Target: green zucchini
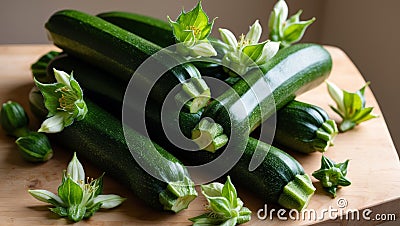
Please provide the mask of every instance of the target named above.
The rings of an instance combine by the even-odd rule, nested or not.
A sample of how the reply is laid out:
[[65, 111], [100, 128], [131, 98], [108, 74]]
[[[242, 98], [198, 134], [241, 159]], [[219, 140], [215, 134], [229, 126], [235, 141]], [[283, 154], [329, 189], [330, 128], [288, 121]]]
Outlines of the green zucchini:
[[155, 18], [143, 15], [133, 13], [125, 12], [105, 12], [97, 15], [97, 16], [128, 31], [133, 33], [143, 38], [164, 48], [173, 45], [176, 41], [172, 31], [172, 29], [168, 22]]
[[[185, 167], [173, 156], [158, 145], [154, 143], [149, 139], [139, 134], [133, 130], [125, 130], [130, 147], [136, 147], [132, 151], [128, 148], [124, 134], [123, 128], [120, 121], [90, 101], [86, 99], [86, 103], [88, 108], [88, 113], [85, 118], [64, 129], [61, 133], [54, 134], [51, 138], [56, 139], [58, 143], [69, 149], [77, 152], [89, 160], [94, 164], [103, 170], [116, 178], [130, 188], [136, 196], [152, 207], [177, 212], [187, 208], [189, 204], [197, 195], [194, 186]], [[141, 167], [131, 153], [132, 152], [139, 156], [142, 162], [154, 172], [158, 172], [163, 181], [151, 175]], [[44, 105], [41, 103], [31, 103], [30, 107], [38, 107]], [[32, 109], [32, 112], [44, 112], [46, 109]], [[36, 117], [42, 118], [43, 114]], [[34, 99], [38, 102], [38, 97]]]
[[158, 74], [148, 73], [142, 76], [133, 76], [134, 82], [145, 91], [150, 91], [150, 98], [161, 103], [172, 89], [177, 85], [182, 84], [182, 91], [189, 95], [193, 100], [190, 111], [195, 112], [204, 107], [207, 103], [210, 96], [210, 91], [207, 85], [201, 78], [200, 72], [192, 65], [188, 63], [180, 64], [185, 60], [167, 50], [159, 53], [162, 48], [136, 35], [118, 27], [98, 17], [74, 10], [64, 10], [55, 13], [50, 17], [45, 26], [51, 39], [55, 45], [59, 47], [69, 54], [98, 67], [112, 74], [125, 82], [130, 81], [135, 70], [147, 59], [153, 55], [152, 62], [155, 64], [153, 68], [159, 70], [168, 69], [170, 65], [179, 65], [170, 69], [159, 78]]
[[333, 145], [333, 138], [337, 135], [338, 131], [336, 124], [327, 114], [323, 109], [317, 106], [302, 102], [296, 101], [292, 101], [277, 112], [276, 130], [275, 131], [274, 142], [278, 143], [278, 144], [293, 150], [305, 153], [309, 153], [317, 151], [323, 152], [326, 151], [329, 146]]
[[[289, 155], [280, 150], [250, 137], [248, 142], [241, 158], [239, 161], [228, 174], [236, 181], [246, 187], [261, 197], [268, 203], [278, 203], [285, 207], [290, 208], [301, 209], [307, 206], [308, 201], [314, 192], [314, 188], [310, 180], [299, 163]], [[103, 101], [104, 91], [109, 92], [110, 96], [115, 105], [122, 105], [122, 95], [112, 95], [116, 92], [122, 92], [117, 88], [109, 84], [109, 77], [104, 74], [99, 76], [100, 71], [88, 65], [82, 65], [82, 62], [67, 57], [59, 58], [56, 60], [52, 61], [49, 67], [60, 65], [66, 67], [75, 68], [75, 77], [85, 89], [86, 93], [91, 92], [94, 97], [93, 101], [117, 116], [121, 116], [121, 107], [112, 107]], [[203, 152], [193, 152], [183, 151], [171, 144], [161, 128], [161, 119], [160, 112], [157, 105], [150, 103], [146, 106], [146, 118], [147, 130], [152, 139], [166, 147], [186, 163], [192, 165], [200, 165], [214, 160], [219, 155]], [[179, 112], [179, 124], [181, 131], [186, 137], [190, 137], [192, 129], [198, 124], [201, 119], [201, 112], [194, 114], [183, 112]], [[249, 171], [249, 164], [257, 149], [258, 154], [266, 153], [264, 159], [258, 167], [253, 171]], [[170, 128], [172, 123], [178, 123], [173, 119], [169, 119], [166, 125]], [[84, 81], [95, 80], [96, 86]], [[295, 194], [288, 192], [295, 189]], [[80, 77], [86, 78], [83, 80], [79, 80]], [[84, 75], [79, 73], [88, 73]]]
[[[230, 135], [232, 131], [249, 134], [263, 122], [297, 96], [317, 86], [321, 83], [329, 76], [332, 65], [332, 61], [329, 53], [321, 46], [314, 44], [297, 44], [281, 50], [270, 60], [262, 67], [263, 75], [257, 68], [250, 71], [239, 81], [209, 104], [205, 110], [203, 117], [207, 117], [212, 119], [223, 127], [225, 134]], [[261, 86], [266, 84], [270, 89], [270, 93]], [[210, 143], [213, 141], [200, 141], [204, 143]]]

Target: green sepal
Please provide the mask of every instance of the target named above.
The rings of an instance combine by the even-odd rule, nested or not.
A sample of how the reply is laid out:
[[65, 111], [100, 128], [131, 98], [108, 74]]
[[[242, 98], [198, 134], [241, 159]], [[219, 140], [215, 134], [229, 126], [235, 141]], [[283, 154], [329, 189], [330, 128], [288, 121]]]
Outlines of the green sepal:
[[65, 217], [68, 216], [68, 212], [66, 208], [64, 207], [58, 206], [60, 207], [49, 208], [51, 211], [57, 214], [61, 217]]
[[101, 201], [100, 203], [98, 203], [94, 205], [89, 209], [86, 209], [86, 211], [83, 218], [89, 218], [94, 215], [94, 213], [98, 211], [101, 207], [102, 205]]
[[349, 92], [342, 90], [332, 83], [327, 81], [328, 90], [329, 94], [336, 103], [336, 107], [330, 106], [342, 119], [342, 121], [339, 125], [339, 132], [345, 132], [352, 129], [359, 124], [365, 121], [378, 117], [378, 116], [372, 113], [373, 107], [365, 107], [366, 102], [364, 94], [366, 87], [370, 84], [368, 82], [359, 90], [354, 93]]
[[59, 187], [58, 190], [58, 194], [61, 199], [65, 204], [69, 206], [78, 205], [81, 203], [83, 196], [83, 191], [81, 187], [68, 176], [66, 176], [66, 178]]
[[86, 211], [86, 206], [76, 205], [75, 204], [68, 207], [68, 214], [67, 216], [69, 220], [76, 222], [80, 221], [84, 218]]
[[321, 168], [313, 172], [312, 176], [319, 180], [322, 186], [328, 193], [332, 195], [332, 197], [336, 197], [336, 191], [339, 186], [348, 186], [352, 184], [345, 176], [347, 175], [347, 171], [349, 159], [342, 163], [336, 163], [327, 157], [323, 155], [321, 159]]
[[7, 134], [15, 137], [19, 137], [27, 135], [29, 132], [28, 126], [29, 122], [29, 119], [24, 109], [19, 103], [11, 101], [6, 101], [8, 102], [3, 103], [0, 113], [0, 123], [2, 127]]

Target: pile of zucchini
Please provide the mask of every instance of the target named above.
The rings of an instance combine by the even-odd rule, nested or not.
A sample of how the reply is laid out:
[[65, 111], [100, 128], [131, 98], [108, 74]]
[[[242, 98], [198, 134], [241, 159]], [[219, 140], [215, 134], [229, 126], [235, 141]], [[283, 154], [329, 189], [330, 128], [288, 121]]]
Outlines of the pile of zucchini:
[[[167, 71], [153, 86], [149, 88], [149, 75], [140, 75], [135, 78], [142, 88], [150, 90], [144, 113], [149, 137], [139, 133], [132, 124], [126, 141], [121, 120], [125, 93], [132, 75], [142, 62], [165, 47], [174, 44], [175, 40], [169, 24], [163, 21], [137, 14], [118, 12], [103, 13], [96, 16], [73, 10], [63, 10], [52, 15], [45, 26], [52, 42], [64, 51], [48, 63], [45, 75], [39, 72], [34, 75], [37, 80], [44, 83], [54, 81], [53, 68], [73, 74], [84, 90], [89, 114], [82, 120], [66, 128], [60, 133], [52, 136], [57, 142], [82, 155], [104, 170], [128, 185], [137, 196], [153, 207], [177, 212], [186, 208], [197, 195], [191, 178], [183, 163], [198, 165], [212, 161], [226, 151], [242, 155], [236, 162], [229, 162], [229, 156], [225, 159], [233, 166], [227, 173], [235, 182], [252, 191], [268, 203], [277, 203], [286, 208], [302, 210], [306, 207], [315, 190], [309, 177], [298, 162], [286, 152], [257, 139], [256, 129], [275, 113], [277, 118], [275, 143], [285, 148], [307, 153], [326, 150], [330, 146], [337, 131], [334, 123], [321, 108], [294, 100], [299, 95], [321, 84], [329, 75], [332, 65], [330, 54], [321, 46], [314, 44], [298, 44], [282, 49], [259, 70], [251, 70], [242, 78], [229, 83], [232, 87], [214, 99], [209, 98], [212, 91], [201, 76], [209, 76], [225, 81], [229, 79], [221, 64], [199, 62], [182, 64]], [[163, 132], [161, 116], [161, 107], [166, 97], [177, 84], [191, 96], [191, 102], [179, 111], [178, 122], [171, 118], [171, 124], [179, 122], [180, 132], [190, 139], [195, 134], [208, 134], [206, 142], [209, 152], [203, 151], [192, 152], [184, 151], [172, 144]], [[46, 110], [37, 92], [32, 90], [30, 101], [32, 110], [39, 118], [45, 117]], [[140, 156], [147, 166], [158, 172], [160, 178], [156, 178], [146, 172], [132, 156]], [[222, 135], [228, 137], [239, 133], [241, 137], [229, 139], [238, 146], [220, 144], [217, 138]], [[262, 95], [263, 90], [256, 90], [260, 83], [266, 83], [272, 91], [267, 95]], [[261, 156], [261, 160], [255, 169], [248, 170], [255, 155]], [[213, 120], [212, 126], [202, 126], [206, 118]], [[172, 54], [168, 60], [181, 62], [180, 58]], [[219, 55], [222, 50], [214, 39], [215, 48]], [[134, 150], [128, 148], [127, 142], [134, 146]], [[131, 112], [142, 110], [132, 107]]]

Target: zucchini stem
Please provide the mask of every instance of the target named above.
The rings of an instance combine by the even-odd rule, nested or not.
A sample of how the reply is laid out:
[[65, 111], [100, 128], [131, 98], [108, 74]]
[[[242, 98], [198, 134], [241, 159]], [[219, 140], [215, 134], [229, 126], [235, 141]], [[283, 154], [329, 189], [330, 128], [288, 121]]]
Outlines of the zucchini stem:
[[316, 190], [311, 181], [310, 177], [306, 174], [301, 175], [299, 173], [295, 178], [284, 187], [282, 192], [279, 198], [278, 203], [282, 206], [289, 209], [295, 209], [300, 211], [307, 207], [310, 199], [313, 195], [315, 190]]
[[313, 141], [313, 144], [314, 148], [320, 152], [324, 152], [330, 147], [328, 146], [333, 146], [333, 143], [334, 139], [338, 133], [338, 129], [336, 124], [333, 120], [329, 119], [330, 120], [326, 120], [316, 132], [316, 137]]
[[196, 127], [192, 131], [192, 139], [198, 146], [201, 150], [205, 150], [213, 153], [217, 150], [224, 146], [228, 141], [228, 137], [224, 134], [223, 133], [223, 129], [221, 125], [217, 123], [213, 122], [208, 118], [203, 118]]
[[194, 184], [186, 175], [182, 181], [168, 183], [168, 185], [166, 189], [162, 191], [159, 195], [159, 201], [164, 206], [164, 210], [168, 210], [172, 211], [176, 213], [184, 209], [188, 208], [188, 206], [198, 195], [195, 189]]
[[206, 106], [211, 96], [210, 88], [208, 86], [204, 80], [200, 78], [192, 78], [187, 82], [185, 82], [182, 86], [182, 92], [180, 92], [175, 96], [175, 100], [176, 100], [179, 106], [185, 105], [188, 109], [190, 113], [196, 113]]

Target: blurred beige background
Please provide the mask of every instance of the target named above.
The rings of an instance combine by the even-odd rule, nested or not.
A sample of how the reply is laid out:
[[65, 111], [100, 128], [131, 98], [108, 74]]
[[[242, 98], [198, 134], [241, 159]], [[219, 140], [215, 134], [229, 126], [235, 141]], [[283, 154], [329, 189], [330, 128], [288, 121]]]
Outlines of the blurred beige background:
[[[372, 82], [371, 87], [381, 107], [395, 143], [400, 146], [400, 111], [397, 105], [398, 101], [400, 78], [398, 67], [400, 63], [400, 46], [399, 42], [400, 32], [399, 26], [400, 18], [400, 0], [350, 0], [287, 0], [291, 13], [295, 13], [299, 9], [305, 10], [301, 18], [306, 19], [316, 16], [317, 20], [309, 29], [304, 40], [317, 43], [338, 46], [346, 52], [357, 66], [366, 79]], [[198, 0], [148, 0], [144, 1], [132, 0], [115, 1], [97, 0], [63, 0], [37, 0], [33, 1], [19, 0], [0, 0], [0, 44], [27, 43], [48, 43], [43, 25], [50, 15], [59, 9], [72, 8], [82, 10], [94, 14], [106, 11], [118, 10], [135, 12], [165, 19], [167, 14], [176, 19], [183, 5], [187, 11], [196, 4]], [[267, 18], [275, 1], [269, 0], [248, 0], [244, 1], [234, 0], [203, 0], [203, 6], [210, 17], [218, 16], [214, 27], [226, 27], [237, 33], [243, 33], [247, 31], [249, 25], [253, 23], [255, 19], [259, 19], [264, 29], [267, 29]]]

